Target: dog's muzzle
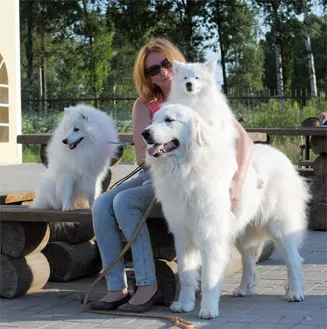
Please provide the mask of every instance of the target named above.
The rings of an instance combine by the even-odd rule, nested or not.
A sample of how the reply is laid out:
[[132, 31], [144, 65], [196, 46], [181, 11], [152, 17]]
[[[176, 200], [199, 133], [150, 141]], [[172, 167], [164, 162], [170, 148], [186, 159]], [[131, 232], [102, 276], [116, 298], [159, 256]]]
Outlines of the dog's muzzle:
[[154, 144], [154, 141], [152, 137], [150, 129], [144, 129], [141, 134], [143, 138], [146, 142], [146, 143], [152, 145], [150, 144]]
[[193, 91], [193, 87], [191, 82], [187, 82], [186, 85], [186, 89], [188, 92], [192, 92]]
[[79, 143], [85, 138], [82, 137], [76, 140], [76, 141], [72, 143], [68, 143], [68, 139], [64, 139], [62, 140], [63, 144], [68, 144], [68, 145], [71, 150], [76, 148]]
[[147, 149], [147, 151], [150, 156], [157, 157], [161, 156], [163, 154], [168, 153], [176, 149], [179, 145], [178, 139], [174, 139], [168, 142], [164, 143], [155, 143], [155, 142], [151, 134], [151, 130], [149, 129], [144, 129], [141, 134], [148, 145], [153, 145]]

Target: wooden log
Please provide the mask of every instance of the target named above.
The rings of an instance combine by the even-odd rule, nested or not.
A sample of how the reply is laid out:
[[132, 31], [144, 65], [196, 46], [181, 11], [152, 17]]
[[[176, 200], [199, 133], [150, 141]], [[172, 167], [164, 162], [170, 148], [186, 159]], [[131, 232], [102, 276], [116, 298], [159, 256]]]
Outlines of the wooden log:
[[19, 204], [25, 201], [29, 201], [33, 200], [35, 196], [35, 192], [19, 192], [15, 193], [12, 193], [0, 195], [0, 204]]
[[50, 273], [50, 267], [46, 258], [41, 252], [37, 252], [28, 256], [16, 259], [6, 255], [1, 255], [0, 264], [1, 262], [0, 273], [0, 285], [1, 297], [10, 298], [21, 296], [27, 293], [31, 293], [43, 288], [49, 279]]
[[30, 253], [41, 251], [45, 247], [49, 240], [50, 234], [49, 226], [47, 223], [35, 222], [0, 222], [1, 239], [0, 243], [1, 249], [1, 253], [8, 255], [14, 258], [18, 258], [32, 254]]
[[[326, 136], [312, 136], [310, 141], [310, 145], [313, 152], [317, 154], [327, 153], [327, 140]], [[325, 129], [327, 128], [323, 128], [321, 129]]]
[[325, 177], [314, 177], [311, 179], [310, 190], [311, 188], [312, 198], [311, 203], [327, 203], [327, 178]]
[[169, 306], [175, 298], [176, 294], [179, 290], [178, 270], [177, 263], [174, 261], [170, 262], [163, 259], [155, 259], [156, 274], [158, 285], [161, 290], [163, 294], [162, 298], [158, 302], [164, 305]]
[[308, 227], [312, 230], [327, 231], [327, 203], [314, 203], [310, 208], [310, 213]]
[[326, 177], [327, 167], [327, 154], [320, 154], [315, 160], [312, 165], [314, 170], [314, 175], [317, 177]]
[[174, 241], [173, 234], [169, 232], [168, 225], [164, 217], [159, 217], [157, 218], [150, 218], [147, 220], [147, 224], [150, 236], [154, 257], [155, 258], [159, 258], [167, 260], [172, 261], [176, 258], [176, 254], [174, 246]]
[[257, 263], [259, 263], [270, 258], [275, 249], [275, 247], [274, 243], [270, 240], [266, 241], [267, 242], [262, 243], [258, 250], [257, 257]]
[[71, 245], [62, 241], [57, 241], [55, 242], [50, 242], [44, 250], [42, 251], [46, 257], [50, 265], [50, 281], [56, 281], [67, 282], [79, 278], [95, 274], [99, 272], [102, 268], [100, 255], [95, 241], [89, 241], [74, 245]]
[[88, 222], [92, 221], [92, 218], [90, 209], [78, 209], [70, 211], [53, 210], [45, 209], [32, 209], [28, 206], [14, 205], [0, 205], [0, 221], [7, 221], [14, 222], [12, 221], [27, 222]]
[[58, 223], [50, 223], [50, 242], [57, 241], [62, 241], [66, 242], [70, 244], [77, 244], [91, 240], [94, 236], [93, 225], [91, 221], [89, 222], [78, 222], [72, 223], [68, 222]]

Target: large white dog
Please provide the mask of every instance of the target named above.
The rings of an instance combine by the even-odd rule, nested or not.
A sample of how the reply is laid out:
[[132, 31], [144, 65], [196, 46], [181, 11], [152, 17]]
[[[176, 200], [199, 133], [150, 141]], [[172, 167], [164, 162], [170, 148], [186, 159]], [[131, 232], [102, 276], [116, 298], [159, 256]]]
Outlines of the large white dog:
[[236, 159], [235, 139], [222, 130], [218, 131], [205, 121], [193, 110], [180, 104], [165, 105], [155, 114], [153, 123], [142, 132], [144, 140], [149, 144], [146, 161], [151, 167], [157, 199], [162, 203], [164, 213], [174, 237], [177, 255], [181, 290], [178, 300], [171, 305], [172, 312], [189, 312], [194, 308], [196, 288], [198, 288], [199, 272], [201, 267], [201, 287], [202, 297], [199, 317], [207, 319], [219, 316], [219, 298], [225, 270], [229, 261], [232, 243], [236, 242], [242, 255], [243, 271], [241, 285], [233, 292], [237, 297], [253, 293], [255, 288], [255, 268], [257, 249], [264, 238], [271, 238], [285, 259], [288, 271], [288, 284], [286, 292], [288, 301], [301, 301], [304, 297], [304, 283], [301, 266], [302, 262], [298, 249], [306, 229], [306, 205], [309, 198], [309, 194], [306, 186], [287, 157], [276, 149], [265, 145], [254, 145], [251, 162], [238, 205], [233, 213], [230, 208], [229, 188], [237, 166]]
[[96, 194], [100, 193], [100, 187], [101, 179], [109, 168], [110, 159], [114, 157], [119, 139], [111, 120], [110, 116], [102, 111], [86, 105], [77, 105], [77, 106], [66, 108], [62, 120], [54, 132], [47, 148], [47, 153], [49, 162], [48, 167], [42, 178], [36, 194], [36, 197], [31, 206], [32, 208], [55, 209], [67, 211], [75, 208], [77, 203], [81, 207], [92, 207]]

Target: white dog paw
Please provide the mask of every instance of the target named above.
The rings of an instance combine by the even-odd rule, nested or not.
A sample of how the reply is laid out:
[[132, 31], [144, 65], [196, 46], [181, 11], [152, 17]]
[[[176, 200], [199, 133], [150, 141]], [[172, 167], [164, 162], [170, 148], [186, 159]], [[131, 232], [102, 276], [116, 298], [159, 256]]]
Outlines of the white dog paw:
[[178, 301], [176, 301], [172, 303], [170, 307], [171, 311], [177, 313], [187, 312], [191, 312], [194, 308], [194, 304], [193, 302], [187, 303], [182, 303]]
[[304, 294], [303, 292], [289, 291], [288, 290], [287, 296], [287, 300], [290, 302], [299, 302], [304, 301]]
[[218, 307], [209, 309], [205, 308], [201, 309], [199, 313], [199, 317], [202, 319], [211, 319], [215, 318], [219, 316], [219, 312]]
[[236, 297], [245, 297], [247, 294], [247, 292], [239, 287], [238, 287], [234, 289], [233, 296]]
[[68, 205], [63, 205], [62, 210], [63, 211], [72, 211], [74, 209], [72, 205], [66, 204]]

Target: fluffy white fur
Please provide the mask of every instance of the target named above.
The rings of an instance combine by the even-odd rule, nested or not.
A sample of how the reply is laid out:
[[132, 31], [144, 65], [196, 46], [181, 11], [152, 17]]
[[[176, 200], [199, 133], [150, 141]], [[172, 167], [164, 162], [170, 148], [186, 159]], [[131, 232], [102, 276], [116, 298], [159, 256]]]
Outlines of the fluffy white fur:
[[[288, 272], [288, 283], [286, 291], [288, 301], [300, 301], [304, 299], [304, 283], [301, 266], [302, 260], [298, 250], [306, 229], [306, 206], [309, 199], [309, 194], [306, 184], [297, 173], [289, 159], [282, 153], [268, 145], [255, 145], [250, 165], [238, 205], [232, 214], [229, 189], [233, 175], [237, 169], [235, 139], [233, 135], [228, 136], [224, 130], [218, 131], [205, 121], [193, 110], [180, 104], [165, 105], [155, 114], [153, 123], [142, 133], [149, 146], [146, 161], [151, 167], [157, 199], [162, 203], [164, 213], [174, 237], [177, 255], [181, 288], [178, 300], [171, 305], [171, 310], [175, 312], [189, 312], [194, 308], [196, 292], [200, 278], [202, 297], [199, 317], [206, 319], [217, 317], [219, 313], [219, 297], [225, 271], [230, 258], [232, 244], [235, 242], [242, 255], [243, 271], [241, 284], [234, 292], [234, 296], [244, 296], [255, 292], [255, 266], [258, 247], [266, 237], [272, 239], [285, 259]], [[208, 107], [206, 113], [214, 110]], [[229, 125], [235, 124], [230, 120]], [[225, 111], [230, 111], [227, 106]]]
[[48, 167], [42, 178], [36, 194], [36, 197], [31, 206], [32, 208], [55, 209], [67, 211], [75, 208], [77, 202], [79, 207], [92, 206], [95, 197], [100, 191], [100, 185], [101, 179], [109, 167], [110, 159], [114, 157], [119, 139], [111, 120], [110, 116], [102, 111], [86, 105], [76, 105], [78, 106], [66, 108], [62, 119], [58, 126], [54, 132], [47, 148], [47, 152], [49, 163]]
[[166, 104], [180, 103], [189, 107], [196, 111], [209, 125], [213, 126], [214, 132], [218, 132], [220, 137], [225, 134], [231, 138], [237, 138], [237, 130], [235, 125], [229, 123], [232, 121], [233, 115], [229, 108], [226, 98], [220, 91], [215, 80], [216, 63], [213, 60], [205, 63], [181, 63], [177, 61], [173, 61], [173, 77], [171, 91], [168, 97]]

